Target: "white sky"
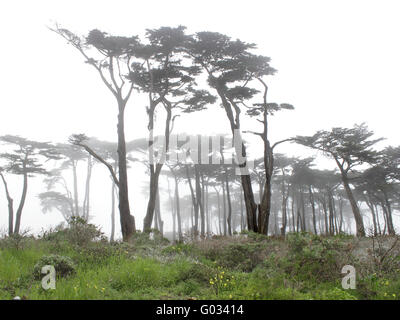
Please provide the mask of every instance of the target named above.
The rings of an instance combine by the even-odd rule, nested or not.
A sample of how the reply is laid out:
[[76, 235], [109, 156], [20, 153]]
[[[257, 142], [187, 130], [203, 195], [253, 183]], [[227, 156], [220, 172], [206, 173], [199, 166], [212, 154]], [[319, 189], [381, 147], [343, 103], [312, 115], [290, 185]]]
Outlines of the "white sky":
[[[83, 34], [95, 28], [117, 35], [143, 34], [146, 28], [183, 25], [188, 26], [188, 32], [215, 31], [258, 44], [259, 53], [272, 57], [272, 66], [278, 70], [277, 75], [269, 79], [269, 101], [292, 103], [296, 111], [286, 111], [276, 115], [271, 124], [271, 137], [273, 141], [299, 134], [311, 134], [319, 129], [328, 129], [334, 126], [351, 126], [365, 121], [376, 134], [387, 138], [385, 144], [397, 145], [400, 141], [397, 131], [399, 121], [398, 112], [400, 105], [400, 36], [399, 2], [386, 0], [374, 1], [323, 1], [319, 0], [233, 1], [220, 0], [186, 1], [171, 0], [135, 1], [43, 1], [22, 1], [14, 0], [0, 3], [0, 55], [2, 63], [0, 82], [0, 134], [16, 134], [34, 139], [64, 142], [71, 133], [83, 133], [107, 140], [116, 140], [116, 108], [113, 99], [93, 70], [83, 62], [79, 54], [63, 40], [46, 28], [56, 22], [76, 33]], [[226, 132], [228, 128], [224, 112], [217, 107], [210, 107], [209, 111], [186, 116], [177, 121], [176, 131], [195, 133], [204, 132]], [[35, 230], [62, 220], [60, 215], [43, 215], [35, 197], [43, 185], [38, 179], [31, 188], [23, 218], [23, 227], [31, 226]], [[144, 136], [146, 132], [145, 100], [134, 96], [126, 114], [128, 140]], [[147, 179], [143, 174], [143, 168], [139, 165], [130, 172], [130, 189], [132, 200], [132, 211], [141, 229], [146, 200], [138, 192]], [[93, 190], [92, 199], [105, 198], [92, 206], [96, 214], [94, 222], [109, 230], [109, 187]], [[0, 226], [5, 226], [7, 219], [7, 209], [3, 189], [0, 187]], [[303, 149], [289, 145], [280, 147], [279, 152], [288, 152], [301, 156], [305, 154]], [[19, 198], [20, 184], [12, 185], [15, 201]], [[104, 171], [96, 166], [99, 186]], [[254, 129], [254, 122], [244, 122], [245, 127]], [[252, 150], [257, 151], [258, 146], [253, 143]]]

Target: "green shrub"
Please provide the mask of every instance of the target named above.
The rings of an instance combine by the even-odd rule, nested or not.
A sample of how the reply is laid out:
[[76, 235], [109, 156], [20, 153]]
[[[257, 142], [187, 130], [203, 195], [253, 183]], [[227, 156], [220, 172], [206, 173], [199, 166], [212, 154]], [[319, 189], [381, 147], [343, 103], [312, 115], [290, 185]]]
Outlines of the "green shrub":
[[50, 241], [58, 244], [65, 241], [78, 246], [82, 246], [94, 241], [106, 241], [106, 239], [103, 232], [96, 226], [87, 222], [85, 219], [78, 217], [71, 217], [68, 222], [68, 227], [59, 226], [55, 230], [51, 230], [43, 233], [40, 237], [44, 240]]
[[196, 264], [191, 264], [190, 267], [185, 269], [180, 272], [179, 276], [179, 280], [186, 281], [191, 280], [195, 280], [200, 283], [208, 283], [210, 278], [210, 276], [213, 272], [214, 271], [212, 268], [200, 263], [194, 263]]
[[263, 261], [262, 250], [262, 246], [258, 243], [246, 242], [240, 243], [233, 243], [229, 245], [223, 250], [221, 255], [217, 259], [220, 264], [225, 267], [246, 272], [250, 272], [259, 264]]
[[110, 257], [115, 256], [119, 256], [122, 251], [116, 250], [115, 246], [113, 246], [107, 243], [92, 243], [88, 245], [77, 249], [77, 257], [79, 257], [79, 262], [83, 262], [89, 264], [99, 264], [106, 263]]
[[65, 277], [73, 274], [76, 272], [76, 268], [71, 258], [65, 256], [55, 255], [49, 255], [41, 257], [35, 265], [33, 270], [33, 274], [35, 279], [41, 279], [42, 275], [41, 271], [44, 266], [49, 265], [53, 266], [55, 269], [57, 277]]
[[288, 252], [286, 271], [293, 275], [297, 275], [304, 279], [316, 279], [319, 281], [330, 281], [338, 279], [341, 275], [341, 268], [346, 264], [350, 263], [349, 259], [344, 260], [344, 258], [349, 257], [344, 247], [344, 243], [338, 238], [326, 238], [308, 233], [296, 233], [288, 235], [289, 254]]

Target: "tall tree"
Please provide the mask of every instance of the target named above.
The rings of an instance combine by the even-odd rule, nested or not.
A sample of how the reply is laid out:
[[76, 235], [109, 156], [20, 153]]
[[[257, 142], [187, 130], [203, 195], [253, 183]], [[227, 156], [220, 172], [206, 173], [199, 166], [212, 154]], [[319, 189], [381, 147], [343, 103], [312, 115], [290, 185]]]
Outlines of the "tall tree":
[[268, 234], [268, 229], [271, 206], [271, 187], [274, 170], [274, 148], [280, 144], [287, 141], [291, 140], [293, 139], [287, 139], [276, 142], [272, 145], [269, 139], [269, 116], [273, 116], [275, 112], [282, 110], [293, 110], [294, 108], [292, 105], [284, 103], [280, 104], [267, 102], [268, 87], [264, 79], [259, 74], [255, 77], [263, 85], [263, 98], [262, 102], [253, 104], [253, 107], [248, 107], [247, 114], [253, 117], [256, 117], [258, 121], [262, 124], [263, 128], [262, 132], [258, 132], [248, 131], [258, 136], [262, 139], [264, 152], [263, 154], [264, 168], [264, 184], [262, 196], [260, 200], [259, 215], [259, 233]]
[[83, 38], [78, 36], [66, 29], [56, 26], [52, 31], [56, 32], [71, 44], [83, 57], [87, 64], [94, 68], [107, 88], [112, 94], [116, 101], [118, 113], [117, 122], [117, 131], [118, 143], [117, 147], [118, 157], [118, 184], [120, 219], [122, 233], [124, 241], [128, 241], [135, 231], [135, 220], [130, 211], [130, 207], [128, 191], [127, 160], [125, 134], [125, 110], [134, 87], [133, 83], [129, 81], [129, 75], [132, 70], [132, 60], [135, 55], [135, 49], [140, 45], [137, 36], [127, 37], [113, 36], [95, 29], [89, 32], [88, 36]]
[[237, 40], [232, 40], [227, 36], [219, 33], [207, 32], [199, 32], [188, 42], [187, 49], [187, 53], [193, 58], [194, 62], [202, 68], [208, 77], [208, 83], [217, 93], [220, 99], [222, 106], [226, 113], [235, 143], [235, 151], [239, 161], [239, 165], [246, 207], [248, 228], [253, 231], [258, 231], [256, 218], [257, 206], [255, 202], [250, 176], [248, 172], [246, 150], [245, 144], [241, 140], [241, 106], [247, 100], [252, 98], [257, 91], [256, 89], [249, 87], [249, 83], [257, 77], [261, 77], [267, 75], [271, 75], [276, 71], [269, 64], [270, 60], [268, 57], [252, 54], [250, 50], [255, 49], [256, 45]]
[[[143, 227], [144, 231], [150, 231], [156, 205], [158, 183], [159, 177], [169, 149], [169, 143], [173, 120], [177, 115], [172, 115], [173, 111], [179, 108], [187, 112], [191, 112], [204, 109], [205, 104], [214, 102], [215, 98], [203, 90], [194, 89], [195, 81], [195, 76], [199, 74], [199, 68], [191, 65], [190, 60], [186, 59], [183, 54], [184, 45], [189, 37], [184, 34], [185, 27], [180, 26], [176, 28], [164, 27], [157, 29], [148, 29], [146, 35], [148, 43], [137, 51], [138, 58], [143, 59], [142, 63], [137, 62], [132, 65], [132, 70], [130, 74], [130, 80], [148, 95], [149, 104], [147, 108], [149, 137], [148, 145], [149, 149], [150, 188], [150, 195]], [[154, 134], [156, 109], [159, 105], [164, 107], [166, 114], [162, 150], [154, 150]], [[156, 162], [153, 154], [160, 151], [160, 159]]]

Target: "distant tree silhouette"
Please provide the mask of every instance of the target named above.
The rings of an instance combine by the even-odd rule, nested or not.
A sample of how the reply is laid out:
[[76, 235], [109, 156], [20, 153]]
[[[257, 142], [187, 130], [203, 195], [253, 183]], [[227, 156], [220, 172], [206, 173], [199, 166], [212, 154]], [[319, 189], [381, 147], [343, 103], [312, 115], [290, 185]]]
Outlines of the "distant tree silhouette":
[[[48, 175], [49, 171], [44, 167], [43, 162], [44, 160], [53, 159], [59, 159], [59, 155], [52, 144], [45, 142], [38, 142], [21, 137], [12, 135], [0, 136], [0, 141], [16, 148], [11, 151], [0, 154], [0, 160], [4, 160], [4, 164], [0, 166], [0, 175], [2, 179], [8, 201], [9, 217], [9, 234], [19, 234], [20, 230], [22, 214], [28, 190], [28, 178], [33, 177], [36, 175]], [[14, 217], [13, 200], [10, 195], [4, 174], [5, 172], [17, 175], [21, 175], [23, 179], [22, 193], [17, 210], [15, 213], [15, 224], [13, 224]]]
[[375, 164], [378, 160], [379, 153], [371, 149], [373, 145], [382, 140], [382, 138], [371, 140], [370, 139], [373, 134], [364, 123], [360, 125], [356, 125], [352, 128], [344, 128], [338, 127], [328, 131], [323, 130], [319, 131], [312, 136], [298, 136], [295, 138], [297, 142], [304, 145], [320, 151], [334, 159], [340, 171], [342, 182], [351, 205], [356, 224], [357, 232], [357, 236], [365, 236], [365, 230], [363, 220], [358, 206], [350, 186], [349, 174], [355, 166], [365, 163]]

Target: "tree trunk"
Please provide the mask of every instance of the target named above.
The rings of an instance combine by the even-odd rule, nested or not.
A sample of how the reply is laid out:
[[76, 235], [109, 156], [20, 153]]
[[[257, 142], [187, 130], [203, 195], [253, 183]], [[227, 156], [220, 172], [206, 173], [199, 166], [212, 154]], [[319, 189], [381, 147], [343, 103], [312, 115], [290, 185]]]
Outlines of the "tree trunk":
[[89, 155], [87, 161], [87, 173], [85, 189], [85, 196], [83, 204], [83, 213], [82, 211], [83, 216], [87, 222], [89, 220], [90, 206], [90, 185], [92, 169], [92, 158], [90, 154]]
[[227, 234], [227, 229], [226, 222], [227, 224], [226, 209], [226, 194], [225, 187], [224, 183], [222, 183], [223, 197], [223, 235], [226, 236]]
[[112, 180], [111, 200], [111, 229], [110, 242], [114, 242], [115, 238], [115, 184]]
[[79, 206], [78, 191], [77, 172], [77, 161], [73, 160], [72, 161], [73, 177], [74, 195], [74, 213], [75, 217], [79, 217], [80, 216], [79, 211]]
[[117, 149], [118, 157], [118, 164], [119, 168], [118, 172], [119, 176], [119, 205], [121, 228], [122, 233], [123, 237], [123, 241], [128, 241], [135, 231], [135, 221], [134, 217], [130, 213], [130, 209], [128, 193], [127, 161], [126, 156], [126, 146], [124, 126], [124, 119], [125, 103], [119, 101], [119, 109], [117, 130], [118, 134], [118, 145]]
[[385, 191], [383, 191], [384, 198], [387, 210], [386, 212], [387, 214], [388, 227], [388, 231], [389, 235], [396, 235], [393, 223], [392, 214], [391, 204], [390, 203], [387, 195]]
[[194, 212], [194, 225], [193, 232], [196, 237], [197, 237], [198, 233], [198, 228], [199, 208], [199, 203], [193, 187], [189, 173], [189, 169], [188, 165], [185, 165], [186, 171], [186, 175], [188, 182], [191, 194], [192, 199], [192, 203]]
[[241, 233], [245, 228], [245, 221], [243, 211], [243, 197], [241, 192], [239, 193], [240, 201], [240, 207], [241, 223]]
[[2, 179], [5, 189], [6, 196], [8, 203], [8, 209], [9, 217], [8, 221], [9, 223], [8, 230], [8, 234], [10, 237], [13, 233], [14, 229], [13, 227], [14, 221], [13, 222], [14, 217], [13, 204], [13, 200], [10, 195], [9, 192], [7, 183], [2, 173], [0, 171], [0, 176]]
[[317, 234], [316, 218], [315, 205], [314, 198], [312, 190], [311, 185], [308, 186], [309, 192], [309, 200], [311, 205], [312, 211], [312, 217], [314, 233]]
[[364, 237], [365, 235], [365, 230], [363, 220], [359, 209], [356, 201], [349, 185], [347, 174], [344, 170], [339, 161], [335, 158], [335, 160], [340, 170], [343, 184], [348, 198], [350, 202], [352, 210], [356, 223], [356, 235]]
[[158, 169], [159, 165], [158, 163], [156, 166], [156, 170], [154, 164], [150, 164], [150, 182], [149, 191], [150, 195], [149, 197], [147, 209], [143, 224], [143, 231], [146, 232], [150, 232], [152, 222], [153, 222], [156, 205], [158, 189], [158, 183], [160, 170]]
[[215, 189], [217, 194], [217, 198], [218, 214], [218, 223], [219, 235], [222, 235], [221, 218], [221, 211], [220, 196], [219, 192]]
[[178, 228], [178, 236], [179, 242], [183, 242], [182, 227], [180, 207], [179, 186], [178, 181], [178, 180], [176, 176], [174, 174], [175, 184], [175, 193], [176, 209]]
[[333, 197], [331, 191], [329, 191], [328, 194], [328, 199], [329, 217], [329, 233], [330, 235], [334, 235], [334, 220], [333, 203]]
[[204, 208], [202, 198], [202, 190], [200, 180], [200, 175], [199, 170], [197, 165], [195, 163], [194, 167], [195, 171], [195, 182], [196, 198], [198, 210], [200, 211], [201, 225], [201, 230], [200, 228], [201, 236], [201, 237], [205, 238], [205, 219]]
[[324, 217], [325, 233], [327, 235], [329, 234], [328, 223], [328, 215], [327, 210], [326, 199], [324, 195], [323, 196], [323, 197], [321, 201], [323, 207]]
[[27, 193], [28, 183], [28, 174], [26, 171], [25, 163], [24, 162], [23, 171], [24, 169], [23, 180], [23, 189], [21, 198], [16, 214], [16, 219], [15, 223], [14, 232], [15, 234], [19, 234], [20, 230], [21, 219], [22, 213], [23, 208], [25, 203]]
[[232, 208], [231, 201], [229, 184], [227, 171], [226, 170], [224, 174], [225, 180], [226, 192], [226, 196], [228, 207], [228, 214], [226, 224], [227, 222], [228, 234], [230, 236], [232, 236]]

